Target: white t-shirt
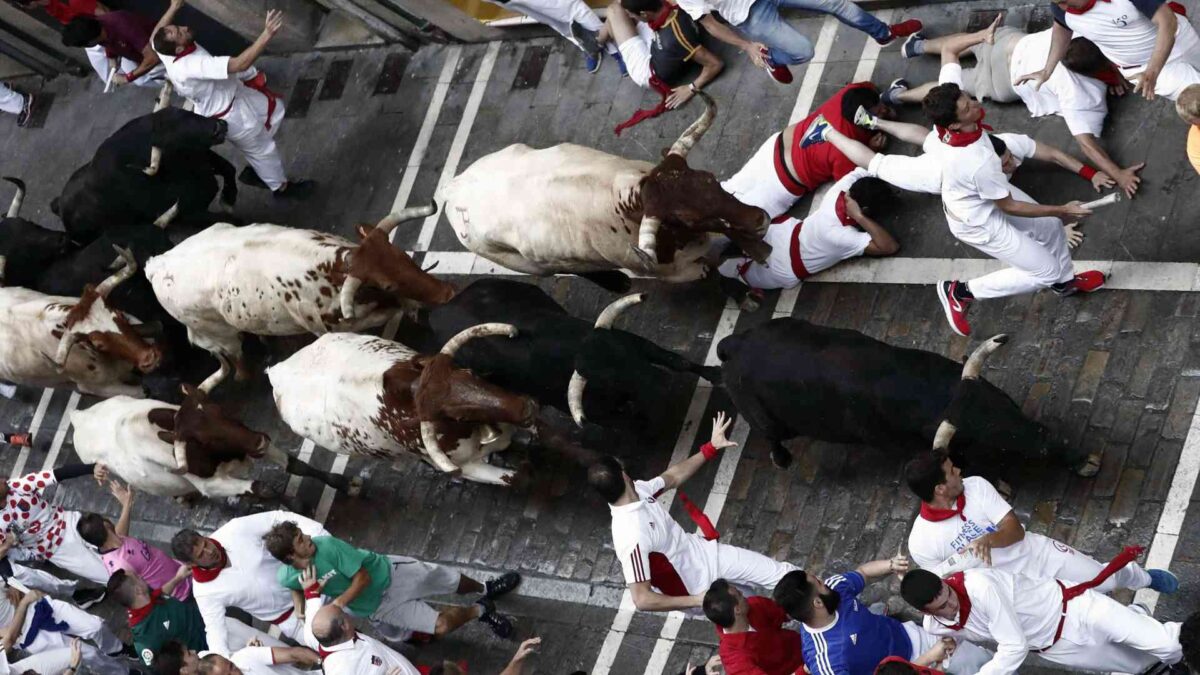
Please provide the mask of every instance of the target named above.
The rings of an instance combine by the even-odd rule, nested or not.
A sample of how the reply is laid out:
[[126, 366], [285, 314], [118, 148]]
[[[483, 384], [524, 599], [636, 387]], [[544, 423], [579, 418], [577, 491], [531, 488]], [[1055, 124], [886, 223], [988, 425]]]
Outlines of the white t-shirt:
[[837, 212], [838, 199], [859, 179], [868, 176], [868, 172], [860, 168], [849, 173], [833, 185], [826, 194], [817, 211], [804, 220], [799, 236], [801, 259], [809, 273], [813, 274], [831, 267], [844, 260], [863, 255], [865, 249], [871, 242], [871, 236], [854, 225], [843, 224]]
[[640, 501], [620, 506], [610, 505], [614, 551], [620, 561], [627, 585], [651, 580], [651, 554], [665, 557], [665, 562], [674, 568], [690, 595], [705, 592], [717, 574], [717, 545], [715, 541], [707, 541], [698, 535], [686, 533], [656, 498], [664, 489], [665, 483], [661, 476], [649, 481], [635, 481], [634, 486]]
[[682, 9], [694, 20], [698, 21], [707, 14], [716, 12], [731, 25], [736, 26], [744, 22], [748, 16], [750, 8], [755, 0], [680, 0], [675, 4]]
[[1106, 99], [1107, 86], [1099, 80], [1073, 72], [1060, 63], [1046, 82], [1036, 90], [1032, 82], [1014, 83], [1022, 74], [1037, 71], [1044, 67], [1050, 51], [1052, 35], [1052, 28], [1023, 37], [1014, 48], [1010, 65], [1015, 90], [1035, 118], [1056, 113], [1063, 117], [1072, 135], [1091, 134], [1099, 138], [1108, 109]]
[[210, 117], [228, 110], [232, 104], [238, 90], [242, 85], [240, 80], [228, 72], [229, 56], [213, 56], [198, 44], [194, 44], [195, 51], [182, 56], [159, 54], [168, 76], [178, 93], [195, 104], [194, 113], [204, 116]]
[[1011, 195], [1011, 186], [1007, 176], [1003, 173], [1001, 159], [996, 154], [988, 134], [984, 133], [979, 139], [963, 147], [953, 147], [943, 153], [942, 199], [951, 222], [960, 227], [983, 227], [999, 209], [994, 202]]
[[[998, 530], [1000, 523], [1013, 509], [986, 479], [976, 476], [963, 479], [965, 503], [962, 513], [940, 521], [930, 521], [919, 515], [914, 522], [909, 538], [909, 549], [913, 561], [922, 568], [932, 569], [963, 550], [979, 537]], [[1022, 540], [1007, 547], [991, 549], [992, 567], [1018, 573], [1029, 571], [1032, 576], [1042, 576], [1038, 571], [1042, 566], [1044, 549], [1052, 544], [1052, 540], [1035, 533], [1027, 532]]]
[[275, 675], [272, 647], [264, 646], [245, 647], [230, 655], [229, 660], [241, 670], [246, 675]]
[[[1089, 38], [1109, 60], [1127, 71], [1140, 69], [1148, 63], [1154, 51], [1157, 37], [1157, 26], [1131, 0], [1112, 0], [1104, 2], [1097, 2], [1087, 12], [1080, 14], [1062, 12], [1059, 18], [1078, 36]], [[1196, 46], [1198, 41], [1197, 34], [1186, 17], [1178, 17], [1175, 42], [1168, 61], [1179, 57]]]

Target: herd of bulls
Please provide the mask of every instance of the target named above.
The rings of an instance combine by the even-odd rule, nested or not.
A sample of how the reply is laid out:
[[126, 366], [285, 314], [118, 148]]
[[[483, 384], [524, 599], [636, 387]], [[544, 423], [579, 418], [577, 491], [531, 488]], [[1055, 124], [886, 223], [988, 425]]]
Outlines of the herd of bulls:
[[[543, 406], [569, 413], [579, 426], [617, 427], [660, 410], [673, 378], [694, 375], [726, 388], [741, 415], [770, 441], [776, 465], [792, 461], [784, 443], [796, 437], [901, 448], [905, 453], [929, 446], [948, 421], [959, 461], [997, 479], [1009, 453], [1060, 463], [1086, 476], [1098, 471], [1100, 457], [1067, 446], [1042, 425], [1026, 418], [1008, 395], [979, 377], [983, 361], [1004, 339], [985, 342], [964, 366], [934, 353], [894, 347], [855, 332], [779, 318], [719, 342], [720, 368], [703, 366], [613, 325], [622, 312], [645, 299], [643, 293], [620, 297], [592, 321], [573, 317], [536, 285], [489, 277], [460, 288], [423, 270], [388, 237], [403, 222], [435, 214], [437, 205], [411, 208], [358, 228], [359, 242], [324, 233], [268, 224], [246, 224], [207, 211], [215, 197], [229, 208], [237, 197], [232, 166], [211, 149], [224, 139], [224, 122], [161, 106], [117, 131], [70, 180], [53, 206], [66, 232], [51, 231], [21, 218], [22, 182], [0, 228], [0, 380], [28, 386], [69, 387], [106, 399], [74, 414], [75, 448], [84, 461], [103, 461], [138, 489], [158, 495], [271, 496], [276, 492], [246, 477], [251, 459], [266, 458], [352, 494], [362, 485], [306, 466], [224, 411], [209, 396], [229, 376], [252, 377], [241, 347], [244, 337], [320, 336], [266, 369], [279, 415], [294, 432], [335, 452], [388, 458], [414, 453], [439, 470], [483, 483], [511, 484], [515, 472], [489, 462], [488, 456], [526, 438], [547, 446], [562, 434], [545, 433]], [[481, 159], [447, 186], [445, 208], [451, 224], [467, 248], [504, 266], [534, 275], [575, 273], [612, 290], [628, 290], [624, 268], [676, 283], [703, 277], [714, 233], [724, 234], [753, 257], [765, 256], [766, 214], [722, 191], [712, 174], [687, 167], [686, 156], [714, 119], [716, 105], [703, 93], [707, 110], [654, 165], [568, 144], [538, 151], [517, 144]], [[414, 347], [362, 333], [408, 317], [421, 337]]]

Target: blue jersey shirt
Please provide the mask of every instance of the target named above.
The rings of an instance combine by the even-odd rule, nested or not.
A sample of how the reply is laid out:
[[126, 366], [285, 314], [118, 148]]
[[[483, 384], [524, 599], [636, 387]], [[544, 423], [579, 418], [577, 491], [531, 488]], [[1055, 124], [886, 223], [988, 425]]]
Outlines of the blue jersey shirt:
[[907, 659], [912, 658], [912, 645], [904, 626], [894, 618], [875, 614], [859, 602], [857, 595], [865, 588], [865, 578], [856, 571], [830, 577], [825, 582], [826, 586], [841, 597], [833, 623], [823, 629], [814, 630], [802, 624], [801, 629], [804, 661], [812, 675], [871, 675], [879, 663], [888, 656], [897, 656]]

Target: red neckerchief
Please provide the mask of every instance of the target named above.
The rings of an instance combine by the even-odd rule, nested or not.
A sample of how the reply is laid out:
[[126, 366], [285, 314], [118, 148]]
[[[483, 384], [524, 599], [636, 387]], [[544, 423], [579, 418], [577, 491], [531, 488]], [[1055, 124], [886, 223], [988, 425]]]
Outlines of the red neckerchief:
[[955, 508], [951, 509], [940, 509], [932, 506], [928, 503], [922, 501], [920, 509], [920, 517], [931, 522], [940, 522], [951, 518], [957, 515], [965, 522], [966, 518], [963, 512], [965, 505], [965, 493], [957, 497]]
[[963, 572], [958, 572], [943, 579], [943, 582], [954, 592], [958, 599], [959, 603], [959, 617], [958, 622], [947, 627], [951, 630], [957, 631], [962, 629], [968, 620], [971, 608], [971, 603], [965, 588]]
[[162, 603], [161, 594], [161, 590], [158, 589], [151, 591], [150, 602], [142, 608], [132, 609], [127, 609], [128, 624], [131, 628], [137, 625], [146, 619], [152, 611], [155, 606]]
[[986, 111], [981, 111], [980, 119], [977, 122], [977, 127], [975, 131], [971, 132], [954, 131], [940, 125], [934, 125], [938, 133], [939, 140], [944, 143], [953, 147], [965, 147], [977, 141], [982, 137], [984, 130], [991, 131], [992, 127], [982, 123], [986, 115]]
[[847, 226], [857, 225], [857, 221], [848, 215], [846, 204], [846, 193], [844, 192], [839, 194], [835, 202], [835, 211], [838, 218], [842, 225]]
[[197, 44], [193, 43], [190, 45], [181, 52], [174, 55], [174, 59], [177, 60], [182, 58], [196, 51], [196, 45]]
[[[1068, 7], [1064, 9], [1066, 12], [1071, 14], [1080, 15], [1085, 13], [1094, 7], [1097, 0], [1089, 0], [1087, 4], [1083, 7], [1078, 9]], [[1111, 0], [1101, 0], [1105, 2], [1111, 2]]]
[[675, 8], [672, 3], [663, 1], [663, 6], [659, 13], [649, 21], [647, 23], [651, 29], [657, 32], [666, 24]]
[[[328, 651], [319, 645], [318, 646], [318, 652], [319, 658], [323, 661], [328, 657], [337, 652]], [[359, 638], [357, 631], [352, 638], [352, 642], [357, 642]]]
[[224, 549], [218, 541], [212, 540], [214, 544], [218, 549], [221, 555], [217, 565], [211, 568], [206, 568], [195, 566], [192, 569], [192, 575], [194, 580], [199, 583], [206, 583], [216, 579], [224, 568], [228, 565], [229, 561], [228, 557]]
[[940, 671], [935, 670], [918, 665], [897, 656], [889, 656], [878, 664], [876, 671], [885, 664], [894, 663], [903, 664], [909, 666], [912, 670], [920, 675], [945, 675]]

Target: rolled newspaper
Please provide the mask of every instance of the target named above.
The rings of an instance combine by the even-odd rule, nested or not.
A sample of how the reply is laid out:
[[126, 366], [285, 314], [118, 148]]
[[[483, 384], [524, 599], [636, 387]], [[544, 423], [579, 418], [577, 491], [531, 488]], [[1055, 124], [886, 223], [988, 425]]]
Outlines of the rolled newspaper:
[[1093, 210], [1099, 207], [1105, 206], [1117, 203], [1121, 201], [1121, 194], [1118, 192], [1114, 192], [1100, 199], [1085, 203], [1081, 206], [1090, 210]]
[[104, 90], [104, 93], [109, 93], [112, 89], [115, 78], [118, 70], [117, 66], [112, 66], [109, 71]]

